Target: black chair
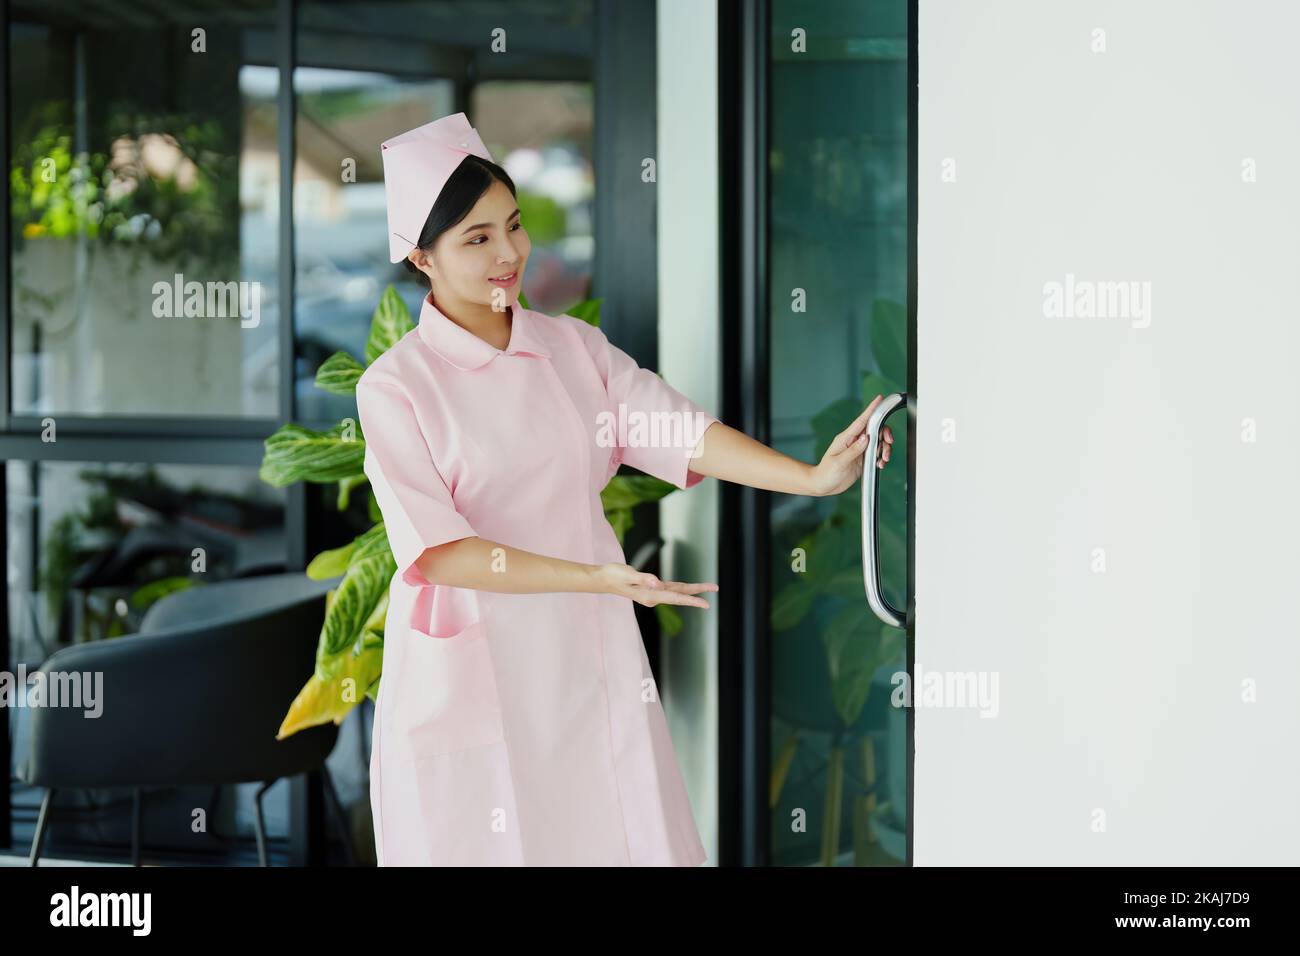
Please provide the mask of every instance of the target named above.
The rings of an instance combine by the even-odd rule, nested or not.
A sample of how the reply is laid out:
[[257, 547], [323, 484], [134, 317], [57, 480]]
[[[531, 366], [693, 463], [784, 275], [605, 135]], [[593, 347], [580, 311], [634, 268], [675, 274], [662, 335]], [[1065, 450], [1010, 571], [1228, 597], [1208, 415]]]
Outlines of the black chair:
[[325, 761], [337, 741], [338, 727], [331, 722], [276, 740], [276, 734], [288, 707], [312, 671], [325, 609], [326, 591], [340, 580], [313, 581], [300, 571], [202, 585], [168, 595], [149, 608], [139, 633], [64, 648], [49, 657], [39, 668], [53, 687], [53, 676], [102, 672], [102, 714], [94, 718], [84, 716], [85, 707], [32, 707], [30, 748], [16, 770], [21, 780], [45, 788], [29, 863], [37, 866], [56, 790], [71, 788], [125, 787], [133, 789], [132, 864], [140, 863], [141, 787], [217, 785], [262, 781], [256, 795], [256, 834], [260, 866], [268, 865], [261, 797], [279, 779], [314, 770], [321, 771], [327, 800], [341, 827], [349, 864], [353, 861], [349, 828]]

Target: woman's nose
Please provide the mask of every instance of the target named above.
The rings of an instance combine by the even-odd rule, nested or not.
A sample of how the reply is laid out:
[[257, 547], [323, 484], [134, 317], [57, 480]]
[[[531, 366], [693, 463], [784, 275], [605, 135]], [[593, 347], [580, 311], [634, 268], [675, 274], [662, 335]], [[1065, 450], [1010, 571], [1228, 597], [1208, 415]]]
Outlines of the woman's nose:
[[499, 251], [497, 256], [499, 264], [504, 265], [517, 262], [520, 257], [518, 250], [510, 238], [507, 237], [503, 239], [503, 246]]

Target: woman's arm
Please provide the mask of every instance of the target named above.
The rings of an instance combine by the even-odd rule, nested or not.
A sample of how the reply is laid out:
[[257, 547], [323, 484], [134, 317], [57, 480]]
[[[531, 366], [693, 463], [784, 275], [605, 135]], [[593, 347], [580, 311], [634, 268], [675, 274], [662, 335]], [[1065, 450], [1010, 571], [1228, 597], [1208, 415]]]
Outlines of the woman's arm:
[[[856, 420], [836, 436], [820, 462], [815, 465], [794, 459], [751, 438], [743, 433], [720, 422], [715, 422], [706, 429], [698, 447], [699, 454], [690, 459], [690, 471], [756, 488], [790, 494], [817, 496], [836, 494], [846, 489], [861, 475], [867, 442], [866, 423], [871, 413], [883, 398], [878, 394]], [[882, 429], [881, 451], [876, 466], [881, 467], [889, 460], [893, 437], [887, 426]]]
[[535, 554], [479, 537], [470, 522], [456, 510], [452, 494], [434, 463], [410, 400], [401, 386], [376, 374], [372, 364], [356, 385], [358, 413], [366, 440], [363, 467], [384, 520], [388, 542], [403, 582], [413, 586], [443, 585], [498, 592], [525, 593], [572, 591], [618, 594], [648, 606], [664, 603], [709, 608], [708, 602], [693, 596], [702, 591], [717, 591], [717, 585], [667, 582], [623, 564], [586, 564]]
[[717, 585], [661, 581], [655, 576], [622, 564], [589, 564], [538, 554], [479, 537], [467, 537], [424, 550], [416, 561], [417, 569], [433, 584], [507, 593], [576, 592], [619, 594], [647, 606], [663, 603], [709, 608], [709, 603], [692, 595], [705, 591], [717, 591]]

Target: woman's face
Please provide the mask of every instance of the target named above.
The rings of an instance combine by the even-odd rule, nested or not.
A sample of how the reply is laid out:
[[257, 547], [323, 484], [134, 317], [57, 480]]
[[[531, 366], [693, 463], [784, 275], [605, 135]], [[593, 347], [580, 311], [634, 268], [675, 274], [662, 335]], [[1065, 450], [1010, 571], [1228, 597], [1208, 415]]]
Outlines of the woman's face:
[[414, 250], [410, 258], [431, 277], [434, 299], [450, 304], [469, 303], [486, 305], [499, 312], [516, 303], [531, 246], [529, 236], [522, 224], [514, 195], [501, 181], [493, 179], [491, 185], [461, 222], [443, 233], [435, 243], [430, 257], [425, 257], [421, 250]]

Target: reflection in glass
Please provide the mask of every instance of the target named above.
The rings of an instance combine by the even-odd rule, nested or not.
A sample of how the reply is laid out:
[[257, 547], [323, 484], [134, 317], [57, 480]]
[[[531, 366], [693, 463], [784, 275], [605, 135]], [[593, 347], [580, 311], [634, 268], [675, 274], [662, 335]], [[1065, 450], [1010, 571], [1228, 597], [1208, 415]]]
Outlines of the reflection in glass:
[[[772, 6], [770, 188], [771, 428], [773, 446], [805, 461], [818, 461], [835, 434], [847, 427], [875, 395], [905, 391], [907, 260], [907, 4], [899, 0], [878, 4], [773, 2]], [[832, 498], [771, 496], [772, 595], [771, 842], [774, 865], [896, 866], [906, 861], [906, 710], [891, 706], [893, 672], [906, 669], [905, 632], [882, 625], [866, 604], [862, 573], [860, 483]], [[902, 608], [906, 566], [906, 459], [897, 453], [881, 475], [881, 556], [885, 595]], [[796, 26], [816, 35], [804, 52], [792, 52], [789, 39]], [[906, 448], [905, 416], [897, 413], [889, 422], [898, 449]]]
[[7, 462], [7, 545], [11, 667], [20, 662], [33, 669], [60, 647], [133, 633], [150, 605], [172, 590], [203, 585], [228, 578], [287, 570], [282, 492], [260, 481], [256, 468], [201, 465], [142, 465], [12, 461]]
[[277, 335], [277, 70], [245, 53], [246, 42], [270, 29], [275, 17], [272, 0], [245, 4], [236, 14], [207, 11], [200, 35], [184, 11], [109, 2], [81, 8], [19, 2], [9, 4], [9, 87], [15, 91], [9, 112], [12, 278], [12, 401], [15, 414], [273, 416], [278, 410]]
[[[13, 461], [6, 462], [7, 560], [10, 642], [9, 673], [32, 675], [52, 654], [77, 642], [157, 640], [158, 636], [137, 635], [143, 616], [154, 603], [179, 589], [205, 587], [224, 579], [286, 570], [283, 493], [259, 480], [256, 467]], [[196, 861], [247, 862], [253, 845], [250, 806], [256, 782], [220, 786], [145, 787], [141, 837], [148, 857], [192, 863]], [[57, 813], [44, 845], [47, 857], [121, 862], [129, 851], [132, 829], [131, 792], [118, 788], [70, 788], [57, 791]], [[32, 709], [22, 705], [10, 711], [13, 846], [29, 847], [44, 790], [18, 781], [15, 769], [31, 753]], [[265, 795], [264, 810], [273, 859], [283, 860], [290, 788], [281, 784]], [[133, 706], [130, 692], [149, 693], [147, 678], [137, 687], [99, 690], [104, 706]], [[205, 828], [197, 831], [189, 826], [196, 806], [205, 809]], [[231, 687], [231, 704], [238, 705], [239, 687]]]

